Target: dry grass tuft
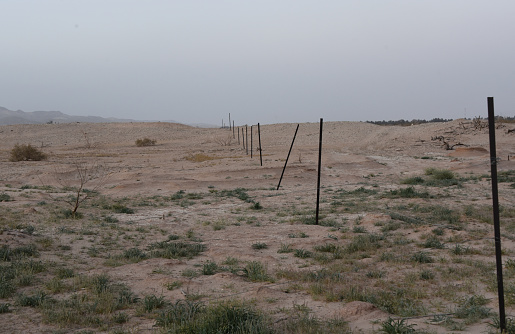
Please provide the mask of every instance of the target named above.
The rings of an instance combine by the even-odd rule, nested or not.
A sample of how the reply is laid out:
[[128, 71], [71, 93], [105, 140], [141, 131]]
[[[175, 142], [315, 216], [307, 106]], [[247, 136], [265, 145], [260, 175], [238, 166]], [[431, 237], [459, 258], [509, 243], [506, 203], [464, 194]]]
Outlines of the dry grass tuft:
[[183, 159], [194, 162], [202, 162], [212, 160], [220, 159], [219, 157], [215, 157], [200, 153], [192, 155], [190, 155], [187, 156]]

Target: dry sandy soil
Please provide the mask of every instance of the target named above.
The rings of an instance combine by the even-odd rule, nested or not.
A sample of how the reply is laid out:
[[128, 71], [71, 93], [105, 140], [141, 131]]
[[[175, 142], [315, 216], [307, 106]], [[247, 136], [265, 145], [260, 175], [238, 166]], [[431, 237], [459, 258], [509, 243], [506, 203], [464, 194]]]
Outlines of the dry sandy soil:
[[[321, 225], [312, 225], [316, 199], [319, 123], [301, 124], [279, 191], [276, 190], [295, 129], [296, 124], [261, 125], [262, 167], [257, 146], [257, 130], [254, 126], [252, 158], [229, 129], [202, 129], [167, 123], [17, 125], [0, 127], [0, 194], [8, 195], [10, 201], [0, 202], [2, 214], [0, 244], [13, 248], [31, 244], [38, 246], [39, 260], [53, 264], [25, 287], [19, 286], [15, 294], [0, 301], [9, 304], [11, 312], [0, 314], [0, 333], [80, 332], [88, 329], [92, 332], [159, 332], [153, 315], [141, 314], [129, 308], [130, 319], [124, 324], [109, 323], [99, 327], [52, 323], [46, 319], [39, 308], [21, 306], [16, 296], [43, 289], [54, 299], [67, 298], [72, 292], [52, 292], [46, 283], [55, 276], [53, 267], [71, 267], [76, 275], [97, 275], [106, 273], [112, 281], [126, 284], [140, 298], [153, 294], [166, 300], [197, 299], [209, 304], [228, 299], [247, 300], [268, 313], [277, 325], [304, 312], [323, 321], [338, 318], [347, 321], [351, 332], [377, 333], [387, 318], [404, 318], [418, 330], [430, 333], [464, 332], [481, 333], [495, 330], [490, 325], [497, 309], [493, 244], [493, 225], [481, 210], [491, 208], [488, 129], [476, 130], [469, 120], [401, 127], [352, 122], [324, 123], [321, 180]], [[136, 247], [146, 252], [153, 243], [166, 240], [171, 234], [201, 242], [205, 247], [204, 252], [191, 258], [172, 258], [150, 257], [134, 263], [116, 257], [128, 249]], [[102, 166], [102, 174], [94, 175], [84, 187], [98, 191], [78, 208], [85, 216], [79, 219], [66, 218], [58, 213], [71, 207], [61, 199], [78, 186], [76, 166]], [[503, 224], [504, 263], [514, 258], [515, 222], [512, 210], [515, 192], [510, 181], [499, 184], [501, 205], [506, 208]], [[507, 157], [515, 155], [515, 133], [506, 133], [509, 125], [497, 129], [498, 170], [509, 173], [515, 166]], [[439, 314], [455, 313], [465, 299], [474, 295], [485, 296], [492, 315], [473, 320]], [[453, 171], [459, 185], [402, 184], [404, 179], [418, 177], [428, 179], [427, 167]], [[10, 151], [17, 143], [35, 145], [49, 156], [45, 161], [9, 162]], [[402, 303], [411, 303], [412, 310], [361, 297], [351, 298], [346, 289], [350, 286], [369, 295], [386, 291], [390, 299], [408, 290]], [[253, 282], [240, 269], [220, 270], [231, 259], [242, 268], [254, 260], [264, 265], [271, 279]], [[353, 251], [348, 247], [358, 235], [383, 236], [377, 247]], [[329, 243], [344, 250], [338, 258], [317, 248]], [[433, 263], [420, 263], [410, 259], [419, 251], [433, 256]], [[506, 266], [508, 293], [515, 294], [515, 276]], [[216, 263], [219, 270], [213, 275], [199, 274], [209, 261]], [[156, 140], [156, 146], [136, 147], [135, 140], [144, 137]], [[337, 273], [341, 280], [317, 280], [316, 275], [325, 272]], [[135, 210], [129, 214], [110, 211], [113, 202]], [[410, 187], [417, 193], [414, 197], [399, 195], [398, 191]], [[233, 196], [237, 187], [250, 196], [247, 201]], [[448, 208], [447, 214], [457, 218], [435, 217], [438, 208]], [[437, 136], [452, 144], [464, 144], [447, 151]], [[514, 314], [515, 295], [507, 304], [507, 314]], [[442, 247], [427, 245], [427, 239], [442, 241]], [[277, 252], [287, 245], [298, 252]], [[303, 258], [301, 251], [312, 252]], [[454, 251], [460, 246], [464, 254]]]

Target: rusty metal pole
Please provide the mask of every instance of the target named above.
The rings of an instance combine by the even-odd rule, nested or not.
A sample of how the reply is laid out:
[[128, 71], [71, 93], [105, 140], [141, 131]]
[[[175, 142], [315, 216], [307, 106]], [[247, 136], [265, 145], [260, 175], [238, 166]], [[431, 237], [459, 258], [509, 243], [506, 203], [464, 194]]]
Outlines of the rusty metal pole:
[[506, 329], [506, 321], [504, 297], [503, 277], [502, 266], [501, 246], [500, 225], [499, 208], [498, 191], [497, 168], [496, 146], [495, 137], [495, 127], [494, 104], [493, 97], [487, 97], [488, 111], [489, 132], [490, 148], [491, 179], [492, 187], [493, 212], [494, 224], [495, 249], [496, 253], [497, 281], [498, 290], [500, 327], [501, 332], [504, 333]]

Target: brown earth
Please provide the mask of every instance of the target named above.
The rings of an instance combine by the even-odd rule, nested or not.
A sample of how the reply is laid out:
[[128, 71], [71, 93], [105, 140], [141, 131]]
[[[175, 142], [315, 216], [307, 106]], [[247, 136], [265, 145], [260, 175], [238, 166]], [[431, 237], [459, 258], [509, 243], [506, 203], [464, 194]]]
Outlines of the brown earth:
[[[325, 265], [276, 252], [284, 244], [305, 249], [333, 241], [333, 235], [341, 232], [330, 227], [299, 223], [293, 212], [297, 210], [314, 209], [316, 196], [319, 123], [301, 124], [279, 191], [276, 190], [295, 129], [296, 124], [261, 125], [262, 167], [257, 146], [257, 128], [253, 127], [253, 150], [247, 153], [237, 135], [226, 129], [202, 129], [166, 123], [17, 125], [0, 127], [0, 193], [8, 193], [14, 200], [0, 203], [4, 209], [21, 210], [27, 222], [36, 227], [37, 234], [27, 235], [14, 228], [5, 228], [0, 237], [0, 243], [12, 246], [28, 244], [42, 236], [54, 238], [56, 244], [70, 244], [77, 271], [89, 275], [106, 272], [117, 281], [127, 284], [137, 295], [160, 294], [171, 300], [182, 299], [189, 294], [203, 295], [207, 302], [232, 298], [254, 300], [263, 309], [277, 309], [304, 306], [321, 319], [340, 317], [349, 322], [351, 328], [368, 332], [378, 330], [380, 322], [392, 315], [367, 302], [326, 301], [312, 296], [293, 279], [280, 278], [273, 282], [250, 282], [239, 274], [226, 272], [189, 278], [180, 275], [185, 269], [211, 261], [222, 263], [228, 256], [243, 261], [261, 261], [272, 274], [281, 270], [319, 271]], [[322, 189], [322, 210], [334, 219], [359, 222], [369, 232], [380, 232], [380, 223], [393, 219], [385, 211], [329, 214], [328, 189], [343, 189], [350, 191], [363, 187], [387, 191], [397, 189], [402, 179], [423, 174], [427, 167], [452, 170], [460, 175], [489, 175], [488, 130], [475, 130], [464, 119], [451, 122], [402, 127], [392, 126], [385, 127], [359, 122], [329, 122], [324, 124], [321, 179]], [[61, 187], [75, 184], [76, 167], [79, 162], [104, 166], [108, 178], [94, 179], [85, 187], [95, 187], [101, 194], [118, 200], [156, 196], [171, 196], [179, 191], [205, 194], [198, 204], [139, 206], [134, 214], [113, 213], [120, 225], [164, 232], [141, 238], [141, 246], [164, 239], [167, 234], [183, 235], [192, 228], [208, 248], [202, 255], [191, 259], [171, 259], [153, 258], [136, 263], [110, 267], [104, 266], [105, 258], [88, 256], [84, 250], [94, 242], [92, 236], [76, 241], [68, 234], [60, 234], [43, 219], [43, 209], [34, 204], [42, 200], [59, 203], [58, 196], [35, 189], [22, 189], [24, 185]], [[0, 333], [29, 333], [52, 332], [56, 327], [42, 322], [40, 314], [33, 309], [14, 306], [13, 313], [0, 314]], [[498, 170], [505, 171], [515, 169], [515, 163], [507, 159], [515, 153], [515, 134], [506, 134], [503, 127], [497, 130]], [[9, 152], [16, 143], [38, 146], [49, 156], [47, 161], [9, 162]], [[490, 204], [488, 181], [483, 181], [458, 190], [461, 203]], [[263, 210], [251, 210], [249, 203], [236, 199], [218, 199], [209, 195], [237, 188], [247, 188], [253, 199], [262, 205]], [[136, 332], [155, 332], [153, 319], [133, 317], [128, 325]], [[447, 332], [446, 328], [430, 323], [428, 317], [409, 320], [419, 328], [428, 328], [439, 333]], [[512, 207], [515, 199], [513, 188], [501, 185], [500, 203]], [[444, 136], [451, 142], [465, 144], [451, 151], [445, 150], [435, 136]], [[485, 321], [467, 327], [466, 332], [482, 333], [490, 328]], [[135, 147], [135, 139], [148, 137], [157, 140], [156, 146]], [[56, 250], [40, 252], [44, 260], [61, 261]], [[432, 229], [425, 227], [406, 232], [415, 240]], [[176, 279], [184, 283], [180, 289], [168, 290], [163, 286]], [[450, 204], [446, 197], [427, 200], [434, 205]], [[496, 309], [496, 295], [480, 290], [491, 299], [491, 309]], [[251, 244], [267, 243], [268, 249], [255, 250]], [[369, 267], [374, 262], [365, 258], [361, 262]], [[282, 218], [282, 211], [289, 212], [290, 219]], [[287, 315], [277, 312], [277, 322]], [[304, 233], [309, 238], [291, 238]], [[387, 208], [389, 203], [382, 201], [379, 206]], [[350, 272], [346, 280], [355, 283]], [[511, 240], [503, 240], [509, 250]], [[378, 261], [378, 267], [389, 265]], [[387, 279], [396, 279], [393, 272]]]

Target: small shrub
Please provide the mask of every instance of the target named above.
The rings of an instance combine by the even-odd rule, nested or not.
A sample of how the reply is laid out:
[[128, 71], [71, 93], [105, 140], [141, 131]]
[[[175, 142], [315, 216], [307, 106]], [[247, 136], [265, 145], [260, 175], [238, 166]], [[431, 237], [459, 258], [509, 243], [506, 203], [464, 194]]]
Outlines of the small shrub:
[[455, 175], [452, 171], [444, 169], [428, 168], [425, 171], [425, 175], [430, 175], [433, 179], [438, 180], [447, 180], [454, 179]]
[[30, 145], [31, 144], [26, 145], [22, 145], [16, 144], [10, 153], [10, 162], [27, 161], [39, 161], [47, 159], [47, 155], [38, 149]]
[[6, 303], [0, 303], [0, 314], [7, 313], [11, 312], [11, 310], [9, 310], [10, 304]]
[[407, 178], [401, 181], [402, 184], [415, 185], [419, 185], [424, 183], [425, 182], [423, 178], [419, 176], [415, 176], [417, 177], [413, 177]]
[[432, 236], [427, 239], [426, 240], [423, 245], [425, 248], [429, 248], [442, 249], [445, 247], [443, 243], [436, 237], [434, 236]]
[[263, 249], [267, 249], [268, 247], [269, 246], [265, 243], [263, 243], [260, 242], [252, 244], [252, 249], [258, 250]]
[[263, 207], [259, 202], [255, 202], [252, 206], [251, 204], [251, 209], [255, 210], [259, 210], [263, 209]]
[[16, 288], [14, 284], [11, 279], [8, 279], [2, 275], [1, 277], [0, 275], [0, 298], [8, 298], [12, 296], [16, 290]]
[[75, 274], [73, 271], [73, 269], [67, 268], [58, 268], [56, 271], [56, 273], [57, 277], [61, 279], [65, 278], [69, 278], [75, 276]]
[[363, 226], [354, 226], [352, 230], [354, 234], [355, 233], [367, 233], [367, 231], [365, 227]]
[[115, 204], [111, 206], [111, 209], [116, 213], [134, 214], [134, 210], [125, 206], [121, 204]]
[[435, 278], [435, 274], [432, 271], [428, 270], [423, 270], [420, 274], [420, 278], [424, 280], [431, 280]]
[[153, 146], [155, 145], [157, 141], [155, 139], [151, 139], [144, 137], [146, 138], [141, 139], [137, 139], [135, 142], [136, 146], [138, 147]]
[[7, 202], [12, 200], [10, 196], [9, 195], [5, 193], [1, 193], [0, 196], [0, 202]]
[[135, 263], [145, 259], [148, 257], [146, 253], [137, 248], [131, 248], [129, 249], [124, 251], [122, 255], [123, 258]]
[[209, 261], [203, 265], [202, 272], [203, 275], [212, 275], [216, 273], [219, 269], [218, 265], [215, 263], [217, 262]]
[[128, 322], [129, 318], [129, 316], [128, 314], [124, 312], [119, 312], [121, 313], [114, 314], [112, 318], [113, 322], [120, 324], [122, 324]]

